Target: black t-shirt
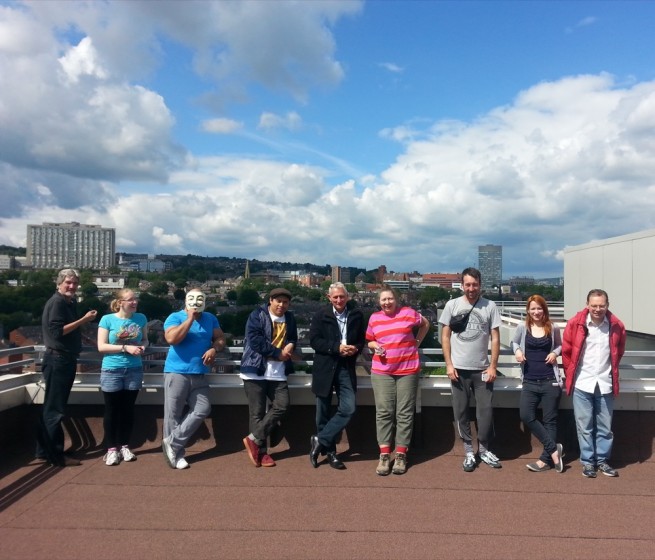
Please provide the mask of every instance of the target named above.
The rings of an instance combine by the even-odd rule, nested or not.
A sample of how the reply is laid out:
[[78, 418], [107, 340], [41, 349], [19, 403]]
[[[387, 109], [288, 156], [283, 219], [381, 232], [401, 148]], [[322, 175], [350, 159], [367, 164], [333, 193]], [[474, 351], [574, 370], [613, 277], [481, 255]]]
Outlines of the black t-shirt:
[[64, 326], [75, 321], [79, 318], [77, 310], [77, 303], [74, 299], [69, 302], [65, 297], [57, 291], [47, 302], [44, 308], [42, 319], [42, 327], [45, 346], [58, 352], [62, 352], [77, 356], [81, 350], [81, 330], [77, 328], [67, 334], [62, 333]]

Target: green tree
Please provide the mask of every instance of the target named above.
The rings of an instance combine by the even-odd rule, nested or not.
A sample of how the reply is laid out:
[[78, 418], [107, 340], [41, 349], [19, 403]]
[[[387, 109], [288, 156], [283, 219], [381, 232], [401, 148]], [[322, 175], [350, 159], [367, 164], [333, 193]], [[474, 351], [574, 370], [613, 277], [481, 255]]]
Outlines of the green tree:
[[81, 317], [88, 311], [93, 309], [97, 311], [97, 317], [94, 322], [98, 322], [102, 316], [108, 313], [109, 307], [107, 303], [101, 300], [96, 297], [88, 297], [81, 301], [78, 306], [78, 311]]
[[150, 287], [148, 290], [149, 293], [155, 296], [164, 296], [168, 294], [168, 285], [165, 281], [157, 280], [152, 282]]
[[260, 299], [258, 291], [254, 289], [250, 288], [243, 288], [238, 291], [237, 299], [236, 301], [238, 305], [255, 305], [260, 303]]
[[237, 302], [236, 301], [238, 297], [238, 294], [236, 290], [228, 290], [226, 294], [226, 299], [229, 301]]
[[143, 313], [147, 318], [149, 320], [153, 320], [157, 319], [163, 321], [170, 315], [173, 309], [170, 303], [165, 299], [146, 293], [142, 293], [139, 300], [139, 312]]
[[322, 293], [327, 293], [328, 290], [333, 281], [330, 280], [326, 280], [320, 283], [320, 289]]
[[143, 274], [137, 271], [133, 271], [128, 273], [127, 278], [127, 287], [133, 290], [138, 289], [140, 281], [143, 279]]
[[223, 331], [238, 337], [241, 337], [245, 335], [245, 326], [248, 318], [251, 312], [248, 308], [234, 313], [222, 313], [218, 315], [219, 323]]
[[427, 307], [438, 302], [448, 300], [450, 296], [450, 292], [447, 290], [440, 287], [428, 287], [423, 289], [419, 292], [418, 299], [422, 307]]
[[18, 328], [24, 326], [32, 325], [34, 321], [32, 315], [23, 311], [17, 311], [9, 314], [0, 314], [0, 323], [3, 327], [5, 337], [8, 337], [9, 333]]
[[94, 296], [98, 293], [98, 289], [96, 284], [92, 282], [88, 282], [80, 286], [80, 290], [81, 294], [85, 297], [89, 297]]
[[324, 295], [320, 290], [314, 289], [308, 289], [305, 296], [307, 300], [312, 301], [322, 301], [324, 297]]

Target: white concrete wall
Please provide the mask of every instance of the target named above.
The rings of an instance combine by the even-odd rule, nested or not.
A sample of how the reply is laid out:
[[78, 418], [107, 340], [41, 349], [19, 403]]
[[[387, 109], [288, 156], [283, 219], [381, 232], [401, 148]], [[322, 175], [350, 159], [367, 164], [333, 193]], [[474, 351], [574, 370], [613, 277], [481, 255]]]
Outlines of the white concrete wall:
[[564, 249], [564, 262], [565, 290], [564, 295], [565, 317], [569, 318], [585, 306], [587, 293], [594, 288], [601, 288], [608, 292], [610, 301], [610, 309], [625, 323], [627, 330], [655, 336], [655, 229], [608, 239]]

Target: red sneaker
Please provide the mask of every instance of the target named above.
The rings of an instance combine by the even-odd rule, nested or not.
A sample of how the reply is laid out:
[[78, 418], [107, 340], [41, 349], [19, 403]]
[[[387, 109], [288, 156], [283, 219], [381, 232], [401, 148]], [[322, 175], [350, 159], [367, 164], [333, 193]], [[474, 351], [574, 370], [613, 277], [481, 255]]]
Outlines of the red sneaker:
[[261, 452], [259, 459], [260, 459], [260, 463], [262, 467], [272, 467], [276, 466], [276, 464], [274, 460], [270, 455], [265, 452], [263, 452], [262, 454]]
[[248, 437], [243, 438], [243, 443], [250, 459], [256, 468], [261, 466], [260, 452], [259, 446], [252, 440]]

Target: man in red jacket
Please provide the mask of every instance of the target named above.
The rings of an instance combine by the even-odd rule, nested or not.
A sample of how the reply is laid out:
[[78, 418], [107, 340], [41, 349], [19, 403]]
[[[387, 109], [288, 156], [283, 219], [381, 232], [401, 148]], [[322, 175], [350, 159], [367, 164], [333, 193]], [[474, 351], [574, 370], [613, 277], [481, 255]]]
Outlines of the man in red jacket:
[[562, 357], [566, 380], [567, 395], [573, 395], [572, 401], [580, 450], [580, 460], [583, 466], [583, 476], [595, 479], [597, 470], [610, 477], [615, 477], [619, 474], [607, 462], [611, 453], [613, 438], [611, 428], [614, 398], [619, 392], [619, 364], [625, 350], [626, 334], [624, 324], [608, 310], [609, 300], [605, 290], [593, 289], [588, 294], [586, 307], [567, 322], [562, 341]]

